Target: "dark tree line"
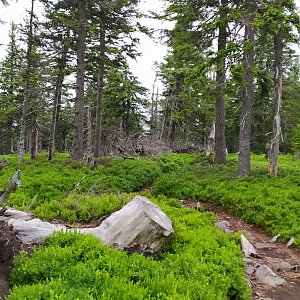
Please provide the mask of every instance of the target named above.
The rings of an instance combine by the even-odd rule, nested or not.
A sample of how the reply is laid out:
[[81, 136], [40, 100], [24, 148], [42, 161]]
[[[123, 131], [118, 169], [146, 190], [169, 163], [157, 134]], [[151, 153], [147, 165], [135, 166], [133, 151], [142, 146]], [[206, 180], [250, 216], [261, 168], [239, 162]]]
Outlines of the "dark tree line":
[[189, 148], [206, 149], [208, 155], [214, 148], [216, 164], [225, 164], [227, 152], [239, 152], [238, 174], [245, 177], [250, 174], [250, 151], [261, 153], [267, 151], [270, 161], [270, 173], [277, 174], [279, 152], [298, 151], [298, 145], [300, 112], [298, 108], [300, 83], [299, 76], [299, 64], [292, 46], [296, 43], [299, 20], [294, 1], [249, 1], [211, 0], [207, 1], [185, 0], [165, 0], [165, 10], [157, 18], [174, 22], [173, 30], [162, 30], [162, 36], [170, 51], [156, 73], [164, 85], [163, 91], [158, 91], [154, 83], [151, 95], [147, 97], [147, 91], [131, 73], [127, 60], [138, 56], [137, 46], [140, 41], [133, 34], [138, 31], [150, 34], [150, 30], [140, 25], [139, 0], [118, 0], [114, 1], [98, 0], [39, 0], [44, 8], [45, 19], [40, 23], [35, 14], [35, 5], [38, 0], [31, 0], [31, 7], [26, 22], [17, 25], [11, 23], [10, 40], [0, 69], [0, 119], [1, 153], [17, 152], [22, 163], [25, 152], [31, 152], [31, 159], [37, 159], [39, 150], [47, 149], [50, 161], [57, 151], [70, 151], [75, 160], [84, 160], [92, 165], [102, 154], [131, 151], [138, 152], [141, 144], [154, 148], [160, 145], [175, 150]]

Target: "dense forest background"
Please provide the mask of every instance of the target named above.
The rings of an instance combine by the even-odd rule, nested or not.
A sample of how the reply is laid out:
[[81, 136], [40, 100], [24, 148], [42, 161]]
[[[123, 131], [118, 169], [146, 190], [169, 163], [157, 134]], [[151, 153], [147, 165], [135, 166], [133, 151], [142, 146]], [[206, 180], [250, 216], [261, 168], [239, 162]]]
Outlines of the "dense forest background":
[[[84, 160], [93, 166], [101, 155], [148, 154], [165, 151], [204, 150], [208, 153], [214, 152], [215, 163], [226, 163], [226, 152], [239, 152], [239, 176], [250, 175], [250, 152], [266, 154], [270, 160], [270, 172], [276, 175], [278, 153], [297, 153], [300, 149], [300, 95], [299, 58], [296, 49], [299, 42], [299, 15], [294, 1], [273, 0], [263, 1], [234, 1], [164, 0], [164, 10], [158, 15], [150, 12], [148, 17], [173, 22], [173, 30], [161, 30], [161, 41], [167, 45], [169, 50], [164, 62], [156, 67], [157, 76], [150, 91], [142, 86], [129, 68], [128, 60], [138, 57], [137, 45], [139, 41], [133, 33], [141, 32], [152, 37], [153, 29], [140, 25], [140, 18], [145, 17], [139, 10], [138, 1], [122, 0], [109, 1], [83, 0], [53, 1], [33, 0], [26, 22], [21, 24], [11, 24], [5, 58], [0, 63], [0, 154], [18, 153], [21, 163], [25, 152], [31, 152], [31, 159], [37, 159], [39, 151], [48, 149], [48, 159], [51, 160], [56, 151], [69, 151], [75, 160]], [[44, 17], [39, 19], [35, 12], [37, 1], [44, 6]], [[157, 80], [162, 80], [164, 88], [160, 93], [156, 86]]]

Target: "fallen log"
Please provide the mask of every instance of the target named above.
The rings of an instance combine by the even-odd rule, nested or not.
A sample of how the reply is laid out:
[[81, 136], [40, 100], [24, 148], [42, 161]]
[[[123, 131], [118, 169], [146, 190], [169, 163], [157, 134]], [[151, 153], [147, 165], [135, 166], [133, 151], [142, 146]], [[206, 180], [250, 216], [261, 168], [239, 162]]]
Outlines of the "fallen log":
[[20, 171], [17, 171], [13, 176], [11, 179], [10, 183], [8, 183], [4, 190], [0, 192], [1, 193], [0, 200], [0, 204], [1, 206], [3, 202], [4, 203], [11, 193], [15, 191], [21, 186], [20, 175]]
[[[91, 234], [100, 239], [103, 243], [108, 244], [115, 248], [127, 250], [130, 252], [140, 252], [148, 254], [156, 252], [161, 246], [166, 238], [174, 232], [171, 221], [159, 207], [146, 198], [141, 196], [136, 196], [126, 205], [120, 210], [112, 214], [102, 222], [100, 226], [93, 228], [77, 228], [76, 232], [87, 234]], [[44, 238], [56, 231], [71, 231], [75, 229], [69, 229], [65, 226], [42, 221], [27, 213], [12, 209], [6, 209], [0, 216], [0, 222], [4, 222], [8, 225], [12, 227], [18, 238], [25, 244], [38, 244], [43, 242]]]

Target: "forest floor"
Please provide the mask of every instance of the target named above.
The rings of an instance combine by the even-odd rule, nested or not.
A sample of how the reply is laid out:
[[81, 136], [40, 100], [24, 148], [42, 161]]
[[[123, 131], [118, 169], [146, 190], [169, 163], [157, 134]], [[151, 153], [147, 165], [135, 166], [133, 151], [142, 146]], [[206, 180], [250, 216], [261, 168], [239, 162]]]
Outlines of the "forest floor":
[[[242, 232], [256, 248], [259, 258], [252, 257], [249, 259], [245, 259], [245, 261], [249, 266], [249, 274], [245, 273], [253, 292], [252, 295], [253, 295], [252, 299], [267, 300], [300, 300], [300, 254], [299, 250], [287, 246], [287, 245], [277, 241], [271, 243], [270, 241], [273, 237], [268, 236], [264, 230], [253, 225], [249, 225], [219, 205], [211, 203], [207, 203], [183, 201], [183, 205], [190, 208], [196, 208], [203, 207], [205, 211], [209, 211], [215, 213], [218, 217], [220, 221], [226, 221], [229, 230], [233, 232]], [[275, 271], [277, 275], [285, 279], [286, 283], [285, 285], [273, 287], [267, 286], [257, 282], [255, 279], [255, 269], [260, 265], [266, 265]], [[290, 270], [283, 270], [278, 267], [282, 262], [286, 262], [295, 267]]]
[[[207, 211], [215, 213], [218, 217], [220, 221], [226, 221], [228, 228], [231, 232], [242, 232], [256, 248], [259, 257], [254, 257], [244, 260], [248, 263], [250, 272], [245, 274], [252, 288], [252, 299], [259, 300], [300, 300], [300, 252], [292, 247], [287, 247], [286, 244], [276, 241], [272, 243], [270, 241], [272, 237], [268, 236], [263, 229], [257, 227], [246, 223], [219, 205], [211, 203], [204, 203], [183, 201], [183, 205], [190, 208], [197, 208], [202, 207]], [[9, 291], [9, 276], [13, 263], [13, 256], [23, 249], [21, 244], [16, 237], [10, 228], [0, 223], [0, 299], [4, 299]], [[287, 284], [281, 286], [271, 287], [258, 283], [255, 278], [255, 269], [260, 265], [267, 265], [276, 272], [276, 274], [285, 279]], [[281, 262], [286, 262], [295, 267], [290, 270], [284, 270], [276, 268]], [[100, 220], [94, 221], [89, 224], [93, 227]]]

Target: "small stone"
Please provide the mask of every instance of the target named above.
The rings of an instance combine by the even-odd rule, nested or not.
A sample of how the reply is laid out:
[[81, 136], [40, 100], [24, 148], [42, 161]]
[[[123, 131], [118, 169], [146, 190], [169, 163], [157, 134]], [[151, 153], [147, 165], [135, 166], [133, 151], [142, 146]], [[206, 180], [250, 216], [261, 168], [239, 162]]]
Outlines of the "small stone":
[[276, 241], [280, 235], [281, 234], [278, 234], [274, 236], [270, 241], [272, 243], [276, 242]]
[[232, 232], [229, 228], [230, 223], [227, 221], [220, 221], [216, 223], [215, 222], [215, 226], [216, 226], [220, 229], [226, 233], [232, 233]]
[[291, 263], [285, 262], [281, 262], [281, 263], [276, 265], [273, 269], [274, 269], [274, 271], [282, 270], [283, 271], [289, 271], [293, 269], [295, 267], [290, 264]]
[[253, 266], [249, 266], [245, 271], [248, 275], [252, 275], [255, 271], [255, 268]]
[[261, 265], [256, 271], [255, 276], [257, 281], [266, 285], [274, 287], [279, 285], [283, 285], [286, 284], [286, 281], [282, 278], [273, 272], [269, 267], [265, 265]]
[[243, 261], [248, 264], [252, 264], [253, 262], [251, 259], [247, 258], [243, 258]]
[[288, 247], [290, 246], [295, 242], [295, 238], [293, 237], [288, 241], [287, 246]]

